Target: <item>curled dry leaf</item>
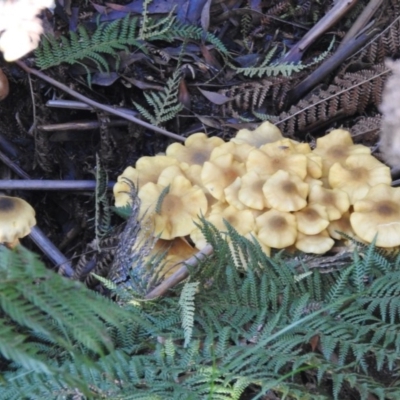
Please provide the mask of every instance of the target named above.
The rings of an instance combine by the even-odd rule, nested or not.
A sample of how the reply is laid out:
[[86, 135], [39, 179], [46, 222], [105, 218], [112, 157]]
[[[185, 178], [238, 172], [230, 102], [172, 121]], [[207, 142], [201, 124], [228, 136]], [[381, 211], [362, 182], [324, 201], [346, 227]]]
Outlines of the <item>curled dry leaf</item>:
[[0, 100], [2, 100], [6, 98], [9, 92], [9, 84], [7, 76], [4, 73], [0, 68]]

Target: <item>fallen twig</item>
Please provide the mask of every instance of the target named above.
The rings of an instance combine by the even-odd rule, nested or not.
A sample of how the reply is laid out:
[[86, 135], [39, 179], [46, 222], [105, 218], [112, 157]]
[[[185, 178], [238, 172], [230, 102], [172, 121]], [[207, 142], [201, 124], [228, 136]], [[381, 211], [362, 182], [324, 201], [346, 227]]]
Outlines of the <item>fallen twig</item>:
[[181, 136], [156, 126], [150, 124], [111, 106], [99, 103], [75, 91], [63, 84], [50, 77], [39, 71], [31, 68], [27, 66], [24, 62], [20, 61], [16, 61], [15, 63], [26, 72], [30, 74], [34, 75], [60, 89], [77, 99], [95, 108], [120, 117], [128, 120], [151, 130], [169, 137], [179, 141], [183, 141], [186, 139]]
[[187, 267], [188, 266], [194, 267], [202, 260], [213, 253], [213, 249], [211, 245], [207, 244], [202, 250], [192, 257], [186, 261], [184, 265], [177, 271], [165, 280], [158, 286], [148, 293], [144, 298], [150, 300], [159, 297], [163, 295], [170, 289], [176, 285], [184, 279], [189, 276], [189, 271]]

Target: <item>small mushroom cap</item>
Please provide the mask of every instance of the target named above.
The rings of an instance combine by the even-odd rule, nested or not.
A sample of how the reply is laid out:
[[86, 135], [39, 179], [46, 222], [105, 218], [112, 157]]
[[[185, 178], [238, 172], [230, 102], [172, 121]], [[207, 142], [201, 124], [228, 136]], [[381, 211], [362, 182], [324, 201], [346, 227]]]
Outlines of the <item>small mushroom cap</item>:
[[185, 174], [179, 166], [175, 165], [171, 165], [163, 170], [160, 174], [158, 178], [157, 183], [158, 184], [165, 187], [169, 185], [173, 180], [176, 176], [181, 176], [187, 178]]
[[32, 227], [36, 225], [35, 212], [31, 205], [24, 200], [16, 197], [4, 196], [0, 196], [0, 243], [12, 243], [17, 241], [17, 239], [24, 237], [30, 233]]
[[179, 269], [184, 263], [188, 259], [197, 253], [197, 249], [193, 248], [183, 237], [178, 237], [172, 240], [168, 240], [158, 239], [155, 245], [150, 254], [147, 258], [149, 259], [153, 256], [159, 253], [166, 253], [166, 254], [161, 263], [158, 270], [154, 271], [159, 274], [159, 276], [163, 278], [167, 278]]
[[208, 162], [205, 162], [201, 172], [201, 177], [204, 187], [208, 190], [210, 194], [218, 200], [223, 201], [225, 200], [224, 190], [232, 183], [233, 183], [238, 176], [242, 176], [245, 172], [244, 164], [234, 160], [234, 156], [231, 154], [224, 154]]
[[[284, 170], [297, 175], [302, 179], [304, 179], [307, 173], [307, 157], [303, 154], [296, 154], [292, 143], [287, 139], [265, 145], [264, 145], [259, 149], [255, 149], [249, 153], [246, 162], [246, 167], [247, 171], [254, 171], [263, 177], [271, 176], [279, 170]], [[287, 145], [279, 145], [280, 142], [287, 142]]]
[[162, 239], [170, 240], [176, 237], [185, 236], [189, 234], [195, 227], [193, 221], [198, 221], [201, 214], [205, 214], [207, 210], [207, 200], [203, 191], [197, 186], [192, 186], [189, 180], [181, 176], [177, 176], [172, 181], [169, 188], [169, 191], [165, 192], [166, 188], [160, 185], [149, 182], [140, 189], [138, 195], [141, 201], [141, 214], [150, 216], [154, 222], [154, 234]]
[[394, 247], [400, 245], [400, 188], [393, 188], [384, 184], [380, 184], [371, 188], [365, 197], [354, 204], [354, 211], [350, 217], [351, 226], [356, 234], [362, 239], [369, 243], [373, 241], [376, 236], [376, 245], [380, 247]]
[[241, 203], [250, 208], [258, 210], [262, 210], [269, 207], [267, 200], [263, 193], [263, 186], [265, 182], [265, 179], [262, 179], [255, 171], [250, 171], [241, 177], [241, 186], [238, 193], [238, 198]]
[[235, 181], [231, 183], [228, 187], [224, 189], [225, 199], [226, 202], [239, 210], [243, 210], [246, 206], [240, 201], [239, 196], [239, 189], [240, 191], [242, 185], [241, 181], [241, 177], [237, 177]]
[[215, 148], [212, 152], [210, 156], [210, 160], [213, 160], [218, 157], [225, 154], [232, 154], [235, 161], [243, 163], [247, 160], [249, 154], [255, 147], [245, 143], [240, 145], [231, 141], [225, 143], [222, 145]]
[[347, 193], [341, 190], [337, 189], [328, 189], [318, 185], [310, 186], [309, 200], [309, 204], [319, 204], [326, 207], [326, 210], [328, 214], [328, 219], [331, 221], [339, 219], [345, 212], [349, 210], [350, 206], [350, 202], [349, 197]]
[[341, 218], [330, 222], [330, 224], [327, 229], [328, 229], [329, 235], [334, 239], [339, 240], [343, 239], [343, 236], [339, 233], [341, 232], [351, 237], [355, 237], [355, 235], [354, 231], [351, 226], [350, 219], [350, 211], [349, 213], [348, 211], [343, 214]]
[[[250, 210], [239, 210], [232, 206], [223, 203], [219, 203], [214, 206], [211, 212], [207, 217], [207, 221], [214, 225], [219, 231], [226, 231], [227, 229], [224, 221], [228, 222], [239, 234], [244, 235], [255, 230], [256, 227], [255, 222], [255, 218]], [[206, 241], [199, 228], [197, 227], [191, 232], [190, 236], [198, 249], [202, 249], [206, 245]]]
[[365, 154], [356, 154], [348, 157], [343, 164], [339, 163], [335, 163], [330, 169], [329, 174], [329, 183], [332, 188], [337, 188], [343, 190], [349, 195], [350, 203], [353, 204], [358, 200], [362, 199], [368, 192], [371, 187], [382, 183], [387, 185], [391, 185], [391, 179], [390, 168], [385, 165], [372, 156]]
[[309, 188], [308, 184], [302, 181], [297, 175], [293, 175], [283, 170], [280, 170], [269, 178], [263, 186], [263, 192], [270, 207], [280, 211], [288, 212], [291, 211], [297, 211], [303, 208], [307, 205], [306, 199], [308, 194]]
[[209, 160], [212, 152], [215, 148], [224, 144], [223, 139], [216, 137], [208, 137], [203, 133], [196, 133], [189, 136], [185, 141], [184, 145], [178, 143], [174, 143], [168, 146], [166, 150], [166, 155], [174, 158], [180, 162], [190, 165], [202, 165]]
[[334, 240], [329, 237], [329, 233], [325, 230], [315, 235], [306, 235], [300, 232], [298, 234], [297, 240], [295, 244], [296, 248], [306, 253], [323, 254], [327, 252], [332, 248], [334, 244]]
[[157, 155], [152, 157], [150, 156], [145, 156], [138, 159], [136, 163], [136, 169], [138, 173], [138, 184], [139, 188], [149, 182], [156, 183], [162, 171], [168, 167], [174, 165], [179, 165], [179, 162], [175, 158], [163, 155]]
[[115, 198], [115, 207], [125, 207], [132, 202], [130, 194], [131, 190], [130, 184], [137, 185], [138, 181], [138, 177], [139, 175], [136, 169], [130, 166], [128, 166], [123, 172], [119, 177], [118, 175], [117, 181], [114, 185], [113, 189], [113, 193]]
[[162, 171], [163, 171], [168, 167], [174, 165], [178, 166], [179, 164], [178, 160], [164, 155], [158, 155], [153, 157], [147, 156], [139, 158], [136, 163], [136, 167], [134, 168], [130, 166], [126, 168], [120, 176], [118, 176], [116, 184], [114, 186], [113, 191], [115, 199], [115, 207], [123, 207], [129, 204], [131, 204], [130, 193], [131, 188], [129, 182], [130, 181], [139, 188], [149, 182], [156, 183]]
[[262, 146], [264, 144], [274, 142], [278, 140], [283, 139], [281, 132], [276, 126], [267, 121], [262, 123], [259, 127], [252, 131], [246, 129], [242, 129], [238, 131], [235, 137], [231, 141], [238, 144], [242, 144], [246, 143], [257, 148]]
[[328, 173], [331, 166], [337, 162], [342, 163], [351, 155], [358, 154], [365, 154], [369, 155], [371, 152], [368, 147], [361, 145], [354, 145], [350, 132], [340, 129], [332, 130], [329, 134], [317, 139], [316, 146], [313, 153], [322, 157], [323, 163], [323, 176], [327, 176]]
[[258, 229], [258, 233], [257, 235], [260, 241], [266, 246], [279, 249], [293, 245], [295, 242], [298, 234], [296, 219], [294, 215], [288, 212], [284, 212], [272, 209], [255, 218]]
[[310, 204], [301, 210], [294, 213], [296, 219], [299, 232], [309, 235], [314, 235], [319, 233], [326, 229], [329, 225], [328, 214], [325, 207], [319, 204]]
[[307, 160], [307, 176], [308, 176], [315, 179], [321, 178], [322, 174], [323, 163], [321, 157], [314, 153], [308, 153], [306, 154]]

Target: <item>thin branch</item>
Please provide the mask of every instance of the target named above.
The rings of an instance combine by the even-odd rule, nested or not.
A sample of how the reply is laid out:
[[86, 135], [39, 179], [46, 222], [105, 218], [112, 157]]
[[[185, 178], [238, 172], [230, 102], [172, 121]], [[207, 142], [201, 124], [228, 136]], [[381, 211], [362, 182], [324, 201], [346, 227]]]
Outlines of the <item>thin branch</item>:
[[120, 117], [128, 120], [151, 130], [169, 137], [179, 141], [183, 141], [186, 139], [179, 135], [173, 133], [161, 128], [152, 125], [133, 116], [107, 105], [102, 104], [95, 101], [71, 89], [65, 85], [61, 83], [39, 71], [31, 68], [27, 66], [24, 62], [20, 61], [16, 61], [15, 63], [26, 72], [30, 74], [34, 75], [60, 89], [67, 93], [73, 97], [95, 108]]

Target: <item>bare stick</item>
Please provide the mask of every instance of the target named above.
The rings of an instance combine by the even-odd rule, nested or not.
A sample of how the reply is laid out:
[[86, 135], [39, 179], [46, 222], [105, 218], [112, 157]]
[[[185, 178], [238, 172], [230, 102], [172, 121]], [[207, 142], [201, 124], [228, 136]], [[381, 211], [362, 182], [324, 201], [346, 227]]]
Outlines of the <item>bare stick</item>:
[[0, 160], [6, 165], [14, 172], [23, 179], [30, 180], [30, 176], [8, 157], [7, 155], [0, 151]]
[[150, 300], [159, 297], [165, 294], [169, 289], [173, 287], [184, 279], [189, 275], [189, 271], [186, 265], [193, 267], [195, 266], [202, 260], [213, 253], [213, 249], [211, 245], [207, 244], [202, 250], [192, 257], [186, 261], [184, 265], [177, 271], [165, 280], [158, 286], [148, 293], [144, 298]]
[[[0, 190], [55, 190], [76, 191], [95, 190], [96, 182], [92, 180], [71, 180], [67, 181], [53, 180], [24, 180], [0, 180]], [[108, 182], [108, 189], [111, 190], [116, 182]]]
[[68, 277], [70, 277], [73, 275], [74, 271], [71, 266], [70, 262], [58, 249], [46, 236], [36, 225], [31, 230], [29, 236], [32, 240], [55, 265], [59, 268], [59, 272]]
[[67, 93], [73, 97], [93, 107], [128, 120], [137, 124], [145, 127], [155, 132], [157, 132], [174, 139], [179, 141], [183, 141], [186, 139], [179, 135], [173, 133], [161, 128], [154, 126], [131, 115], [129, 115], [125, 112], [107, 105], [102, 104], [95, 101], [71, 89], [65, 85], [61, 83], [39, 71], [28, 67], [24, 62], [20, 61], [14, 62], [21, 68], [29, 74], [34, 75], [60, 89]]

